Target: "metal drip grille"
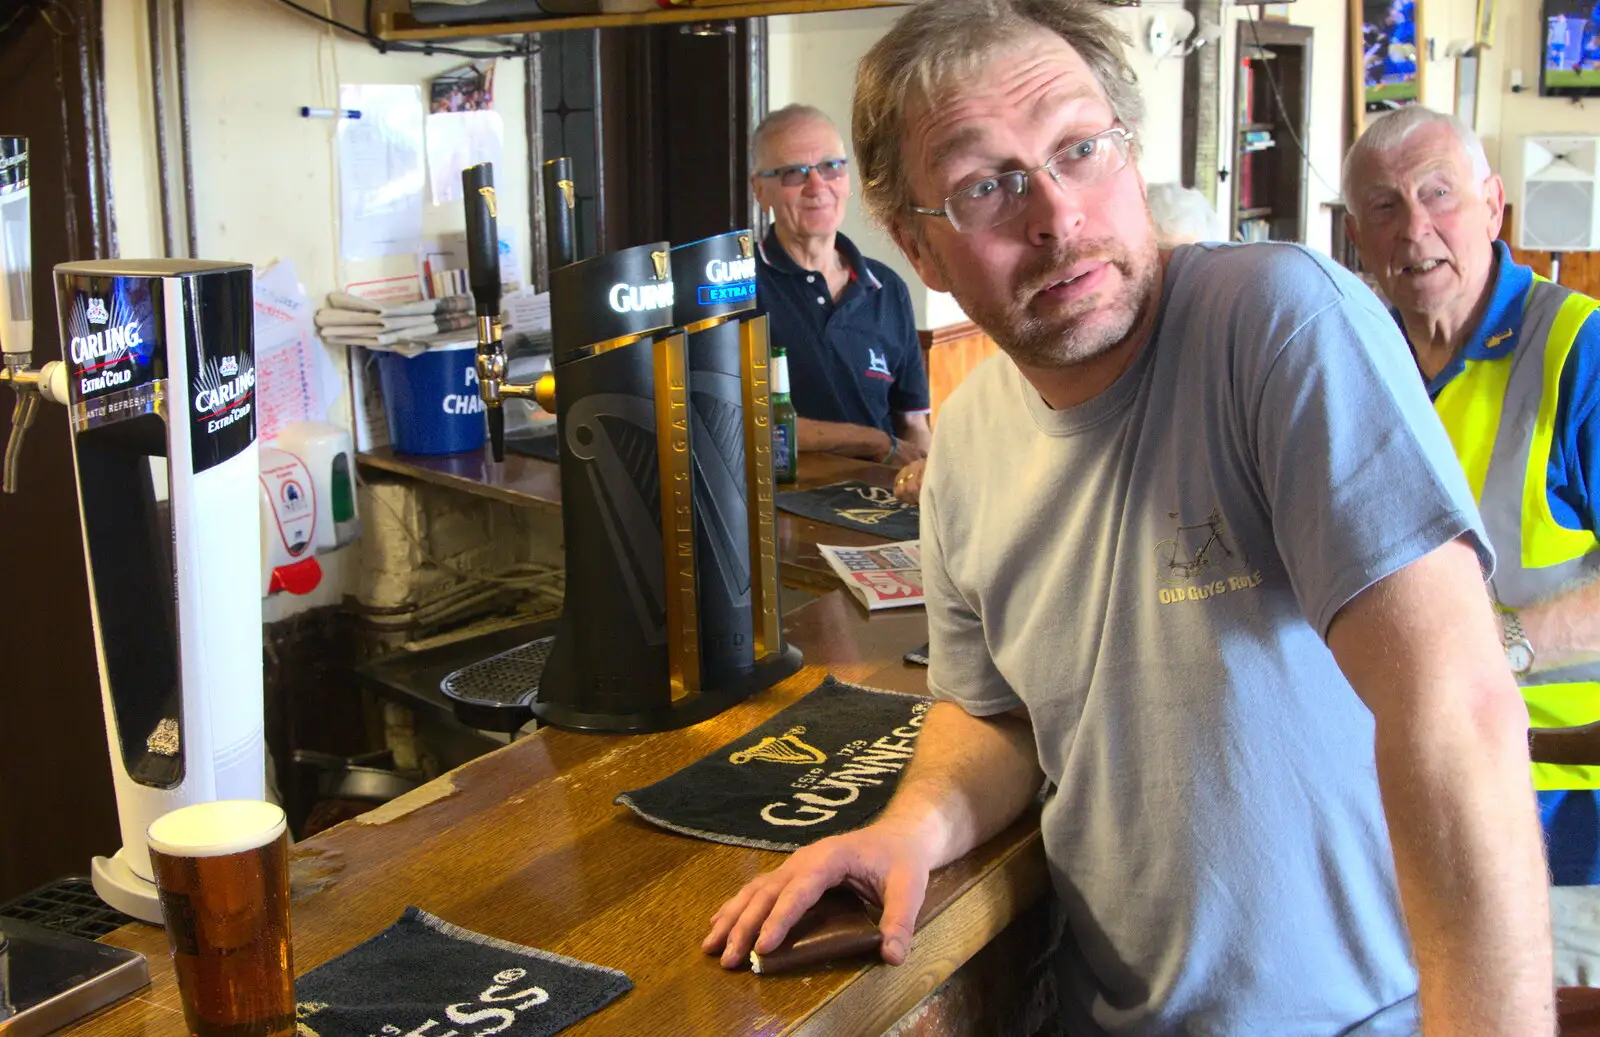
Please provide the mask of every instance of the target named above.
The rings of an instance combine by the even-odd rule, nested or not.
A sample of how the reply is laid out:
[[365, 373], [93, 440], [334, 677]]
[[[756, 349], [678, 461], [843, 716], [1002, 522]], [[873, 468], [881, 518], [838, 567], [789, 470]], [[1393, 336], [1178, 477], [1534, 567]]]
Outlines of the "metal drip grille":
[[541, 678], [554, 641], [554, 637], [546, 637], [466, 666], [446, 676], [441, 682], [441, 689], [445, 695], [455, 699], [483, 705], [502, 706], [527, 705], [535, 699]]
[[81, 877], [68, 877], [34, 890], [0, 906], [0, 915], [88, 939], [96, 939], [134, 920], [105, 904], [95, 892], [89, 879]]

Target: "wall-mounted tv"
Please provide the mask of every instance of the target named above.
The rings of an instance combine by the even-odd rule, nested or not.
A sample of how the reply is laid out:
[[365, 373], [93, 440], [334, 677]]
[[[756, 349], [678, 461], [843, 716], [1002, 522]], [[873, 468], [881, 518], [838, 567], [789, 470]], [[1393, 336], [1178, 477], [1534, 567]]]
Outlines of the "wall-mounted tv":
[[1362, 0], [1360, 6], [1364, 100], [1364, 111], [1381, 112], [1416, 102], [1421, 96], [1420, 65], [1418, 59], [1418, 5], [1416, 0]]
[[1600, 96], [1600, 0], [1542, 0], [1544, 25], [1540, 87], [1540, 95], [1577, 97]]

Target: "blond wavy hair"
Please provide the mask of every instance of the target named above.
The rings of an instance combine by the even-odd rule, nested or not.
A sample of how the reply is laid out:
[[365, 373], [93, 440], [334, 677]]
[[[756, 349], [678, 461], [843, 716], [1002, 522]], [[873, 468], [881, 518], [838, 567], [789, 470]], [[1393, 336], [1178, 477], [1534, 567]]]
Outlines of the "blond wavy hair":
[[863, 203], [869, 216], [888, 229], [907, 219], [911, 194], [901, 153], [907, 102], [916, 99], [932, 104], [979, 70], [992, 52], [1041, 29], [1059, 35], [1086, 61], [1106, 96], [1116, 120], [1137, 135], [1145, 109], [1136, 76], [1124, 55], [1128, 36], [1108, 18], [1101, 0], [923, 0], [908, 11], [865, 55], [858, 69], [852, 117], [852, 135]]

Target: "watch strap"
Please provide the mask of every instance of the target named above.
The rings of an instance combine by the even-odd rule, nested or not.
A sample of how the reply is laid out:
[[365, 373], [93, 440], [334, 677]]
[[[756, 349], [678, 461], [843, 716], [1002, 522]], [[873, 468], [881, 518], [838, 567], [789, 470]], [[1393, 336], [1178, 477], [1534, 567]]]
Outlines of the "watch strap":
[[1508, 649], [1514, 645], [1528, 641], [1517, 610], [1503, 607], [1500, 611], [1500, 619], [1503, 647]]
[[1502, 647], [1513, 670], [1519, 677], [1531, 670], [1535, 657], [1535, 651], [1525, 631], [1518, 612], [1514, 609], [1500, 607], [1499, 613], [1502, 635]]

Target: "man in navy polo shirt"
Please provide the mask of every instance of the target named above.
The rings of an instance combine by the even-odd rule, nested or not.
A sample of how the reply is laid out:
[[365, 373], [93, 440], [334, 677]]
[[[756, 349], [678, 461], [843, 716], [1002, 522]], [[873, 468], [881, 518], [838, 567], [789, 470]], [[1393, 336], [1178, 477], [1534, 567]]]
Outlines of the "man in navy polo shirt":
[[842, 140], [828, 116], [811, 106], [791, 105], [769, 114], [754, 132], [752, 186], [761, 205], [773, 212], [773, 225], [760, 246], [757, 268], [758, 297], [769, 318], [772, 343], [787, 350], [792, 400], [799, 417], [797, 431], [801, 451], [827, 452], [903, 466], [924, 457], [931, 439], [928, 385], [906, 283], [885, 265], [865, 257], [840, 230], [851, 185]]

